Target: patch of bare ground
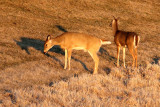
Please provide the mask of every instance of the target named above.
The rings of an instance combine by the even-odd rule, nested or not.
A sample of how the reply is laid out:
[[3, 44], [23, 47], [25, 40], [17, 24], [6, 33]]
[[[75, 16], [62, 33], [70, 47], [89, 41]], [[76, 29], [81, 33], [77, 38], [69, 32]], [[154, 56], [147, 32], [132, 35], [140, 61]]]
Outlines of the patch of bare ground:
[[[110, 106], [160, 106], [160, 45], [160, 32], [159, 28], [160, 24], [160, 4], [158, 0], [143, 0], [139, 1], [129, 0], [56, 0], [21, 0], [23, 1], [15, 0], [1, 0], [0, 3], [0, 60], [0, 106], [46, 106], [72, 107], [83, 106], [87, 107]], [[111, 40], [112, 44], [102, 46], [98, 54], [100, 60], [99, 64], [98, 75], [92, 75], [91, 73], [94, 67], [94, 61], [88, 53], [81, 51], [73, 51], [71, 62], [71, 70], [64, 70], [64, 51], [57, 46], [54, 46], [45, 56], [43, 53], [43, 45], [47, 35], [50, 34], [55, 37], [67, 31], [70, 32], [81, 32], [93, 35], [103, 39]], [[132, 61], [132, 57], [126, 49], [126, 62], [127, 68], [116, 68], [116, 47], [113, 40], [112, 29], [109, 25], [113, 19], [112, 14], [116, 17], [120, 17], [119, 23], [119, 28], [120, 30], [137, 32], [141, 39], [138, 48], [138, 68], [131, 68]], [[122, 52], [120, 55], [120, 64], [122, 67]]]

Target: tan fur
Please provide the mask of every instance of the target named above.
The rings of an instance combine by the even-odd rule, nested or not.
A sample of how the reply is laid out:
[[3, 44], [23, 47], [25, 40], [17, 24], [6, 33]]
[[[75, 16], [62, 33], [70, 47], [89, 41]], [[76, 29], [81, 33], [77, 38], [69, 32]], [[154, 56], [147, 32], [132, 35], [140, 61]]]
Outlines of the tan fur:
[[64, 69], [68, 68], [67, 67], [67, 60], [68, 58], [69, 68], [70, 70], [70, 62], [72, 51], [73, 49], [80, 50], [88, 51], [89, 53], [92, 57], [95, 63], [94, 72], [92, 73], [96, 74], [98, 69], [99, 57], [98, 59], [97, 53], [99, 50], [101, 46], [101, 45], [106, 44], [111, 44], [111, 42], [110, 41], [102, 40], [96, 37], [90, 35], [79, 33], [75, 33], [67, 32], [55, 38], [51, 39], [51, 36], [48, 36], [44, 45], [44, 53], [45, 53], [51, 48], [55, 45], [60, 45], [61, 47], [61, 48], [65, 49], [65, 64]]
[[113, 29], [114, 40], [116, 45], [117, 45], [117, 67], [119, 67], [119, 60], [120, 48], [123, 47], [123, 59], [124, 65], [123, 65], [125, 68], [125, 48], [128, 47], [129, 51], [131, 54], [133, 58], [133, 62], [132, 66], [135, 66], [135, 60], [136, 62], [136, 68], [137, 66], [137, 47], [140, 40], [140, 38], [136, 33], [132, 32], [127, 32], [118, 30], [118, 22], [117, 24], [118, 19], [116, 19], [115, 16], [111, 24]]

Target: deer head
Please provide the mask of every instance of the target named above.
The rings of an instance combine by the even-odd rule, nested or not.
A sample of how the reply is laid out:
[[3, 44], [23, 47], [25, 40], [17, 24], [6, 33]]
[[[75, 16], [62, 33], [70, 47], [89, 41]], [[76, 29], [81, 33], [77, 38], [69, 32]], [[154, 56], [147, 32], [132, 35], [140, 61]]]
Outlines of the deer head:
[[53, 46], [52, 42], [51, 37], [52, 36], [48, 35], [44, 45], [44, 54], [46, 54], [50, 48], [54, 47]]

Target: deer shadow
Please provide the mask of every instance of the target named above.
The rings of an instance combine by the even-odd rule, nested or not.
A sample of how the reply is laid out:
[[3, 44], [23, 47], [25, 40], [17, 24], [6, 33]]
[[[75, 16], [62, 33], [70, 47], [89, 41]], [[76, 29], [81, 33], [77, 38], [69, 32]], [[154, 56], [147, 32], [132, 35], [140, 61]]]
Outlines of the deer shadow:
[[[101, 55], [99, 56], [102, 57], [104, 59], [108, 60], [109, 62], [113, 62], [114, 66], [116, 66], [116, 64], [117, 58], [116, 58], [109, 54], [109, 52], [102, 47], [101, 47], [99, 51]], [[107, 75], [111, 73], [111, 69], [108, 67], [107, 67], [103, 68], [103, 69]]]
[[64, 32], [68, 32], [65, 28], [60, 25], [55, 25], [59, 30]]
[[105, 50], [105, 49], [101, 47], [99, 51], [101, 55], [101, 57], [105, 58], [103, 57], [107, 56], [107, 58], [109, 61], [113, 61], [115, 66], [117, 64], [115, 63], [117, 60], [118, 59], [109, 54], [109, 52]]
[[[32, 47], [37, 50], [41, 52], [42, 53], [43, 53], [44, 45], [45, 42], [41, 40], [29, 38], [23, 37], [22, 36], [20, 41], [14, 40], [16, 43], [16, 44], [20, 46], [22, 50], [25, 50], [28, 55], [32, 54], [29, 52], [29, 47]], [[59, 47], [61, 46], [57, 46], [57, 45], [53, 47], [48, 51], [54, 52], [60, 54], [64, 56], [65, 55], [64, 51]], [[85, 70], [86, 70], [91, 73], [91, 72], [83, 62], [78, 59], [77, 59], [73, 57], [71, 57], [71, 58], [80, 63], [81, 63], [81, 64]], [[49, 57], [50, 57], [59, 62], [59, 64], [63, 67], [64, 67], [63, 63], [57, 58], [54, 56], [52, 56], [47, 53], [48, 54], [44, 54]]]

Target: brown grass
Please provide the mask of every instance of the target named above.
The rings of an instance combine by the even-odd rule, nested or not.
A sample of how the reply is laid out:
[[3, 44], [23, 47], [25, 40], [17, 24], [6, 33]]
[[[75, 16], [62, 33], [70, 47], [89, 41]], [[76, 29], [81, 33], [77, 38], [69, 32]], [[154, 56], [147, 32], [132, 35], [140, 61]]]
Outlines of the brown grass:
[[[107, 106], [160, 106], [160, 71], [160, 32], [159, 28], [160, 24], [160, 4], [158, 0], [143, 0], [139, 1], [129, 0], [77, 0], [40, 0], [27, 0], [23, 1], [15, 0], [0, 0], [0, 33], [1, 37], [0, 42], [0, 106], [46, 106], [44, 107], [51, 106], [67, 107], [76, 106], [92, 107]], [[63, 69], [64, 63], [64, 51], [57, 47], [53, 47], [46, 56], [42, 53], [44, 41], [48, 34], [52, 34], [56, 37], [66, 31], [73, 32], [81, 32], [94, 35], [100, 38], [109, 40], [113, 42], [112, 30], [109, 26], [113, 15], [120, 18], [119, 25], [119, 29], [129, 31], [135, 31], [140, 35], [141, 39], [138, 51], [138, 59], [139, 69], [130, 68], [132, 61], [131, 56], [127, 50], [126, 60], [127, 68], [116, 68], [116, 48], [115, 44], [102, 46], [98, 54], [100, 59], [98, 74], [93, 76], [92, 74], [94, 63], [89, 54], [82, 51], [73, 51], [71, 62], [71, 70], [69, 71]], [[122, 54], [120, 59], [120, 63], [122, 66]]]

